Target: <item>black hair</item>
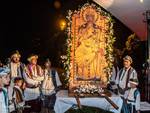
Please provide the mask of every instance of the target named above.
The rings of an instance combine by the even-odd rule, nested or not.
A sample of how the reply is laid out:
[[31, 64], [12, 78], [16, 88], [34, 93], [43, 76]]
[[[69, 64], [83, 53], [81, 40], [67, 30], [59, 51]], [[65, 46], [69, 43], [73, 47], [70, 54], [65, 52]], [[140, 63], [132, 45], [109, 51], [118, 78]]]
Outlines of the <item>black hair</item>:
[[18, 77], [14, 78], [14, 83], [18, 83], [16, 82], [21, 81], [23, 80], [21, 77]]

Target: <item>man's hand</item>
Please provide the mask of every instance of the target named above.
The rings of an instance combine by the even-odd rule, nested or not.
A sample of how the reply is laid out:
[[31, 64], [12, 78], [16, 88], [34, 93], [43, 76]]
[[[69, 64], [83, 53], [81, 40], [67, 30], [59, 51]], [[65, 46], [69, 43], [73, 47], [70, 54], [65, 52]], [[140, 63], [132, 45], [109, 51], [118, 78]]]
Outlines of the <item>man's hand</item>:
[[118, 90], [120, 94], [124, 94], [125, 92], [124, 88], [123, 90], [118, 84]]

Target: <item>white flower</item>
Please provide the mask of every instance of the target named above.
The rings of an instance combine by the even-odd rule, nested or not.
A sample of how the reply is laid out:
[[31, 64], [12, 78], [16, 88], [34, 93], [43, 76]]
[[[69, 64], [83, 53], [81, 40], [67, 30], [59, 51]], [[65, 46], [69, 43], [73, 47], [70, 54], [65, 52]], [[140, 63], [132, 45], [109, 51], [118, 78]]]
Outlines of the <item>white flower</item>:
[[70, 9], [68, 12], [69, 17], [70, 16], [72, 15], [72, 11]]

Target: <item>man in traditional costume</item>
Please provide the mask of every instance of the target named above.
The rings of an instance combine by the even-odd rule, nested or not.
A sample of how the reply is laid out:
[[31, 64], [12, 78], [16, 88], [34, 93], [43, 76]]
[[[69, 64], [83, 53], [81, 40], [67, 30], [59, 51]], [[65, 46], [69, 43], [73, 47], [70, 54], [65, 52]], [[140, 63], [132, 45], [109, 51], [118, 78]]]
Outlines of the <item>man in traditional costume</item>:
[[132, 79], [137, 79], [137, 74], [136, 70], [132, 67], [131, 66], [132, 62], [132, 58], [131, 57], [127, 55], [127, 57], [126, 55], [123, 59], [123, 63], [124, 67], [120, 70], [118, 75], [117, 78], [117, 84], [119, 92], [120, 95], [123, 96], [126, 90], [130, 88], [129, 80]]
[[44, 73], [44, 78], [45, 76], [42, 86], [42, 92], [45, 98], [44, 104], [45, 102], [44, 108], [45, 106], [48, 110], [52, 110], [54, 106], [56, 99], [56, 93], [59, 89], [62, 84], [59, 78], [57, 71], [51, 67], [51, 63], [49, 59], [47, 59], [44, 65], [45, 66]]
[[117, 82], [117, 77], [119, 72], [119, 68], [117, 64], [117, 59], [114, 59], [112, 71], [112, 74], [110, 78], [110, 83], [108, 84], [108, 88], [112, 91], [117, 94], [117, 84], [116, 80]]
[[124, 97], [127, 103], [127, 107], [130, 112], [131, 113], [140, 113], [140, 93], [138, 89], [137, 90], [138, 80], [136, 79], [130, 79], [129, 84], [130, 82], [130, 86], [131, 88], [130, 89], [126, 91]]
[[[10, 69], [10, 80], [11, 78], [10, 85], [9, 84], [8, 88], [9, 101], [12, 101], [12, 96], [14, 84], [14, 80], [16, 77], [20, 77], [20, 78], [24, 79], [25, 73], [26, 75], [25, 70], [25, 65], [21, 62], [20, 61], [21, 56], [19, 52], [20, 51], [14, 51], [11, 56], [11, 58], [10, 56], [11, 61], [7, 63], [9, 64], [7, 64]], [[9, 108], [10, 106], [10, 109], [15, 109], [11, 107], [13, 106], [10, 104]]]
[[[32, 55], [27, 59], [29, 62], [29, 63], [26, 68], [26, 75], [24, 77], [26, 84], [26, 88], [24, 92], [25, 97], [25, 101], [26, 100], [28, 105], [30, 105], [32, 109], [30, 110], [34, 110], [39, 112], [41, 110], [39, 109], [40, 107], [39, 103], [38, 98], [40, 95], [40, 85], [44, 78], [43, 74], [43, 70], [42, 69], [37, 63], [38, 56], [36, 55]], [[37, 104], [38, 106], [35, 105]]]
[[23, 77], [25, 73], [25, 65], [22, 63], [20, 61], [21, 56], [19, 52], [18, 51], [14, 51], [11, 56], [10, 59], [11, 57], [11, 61], [8, 65], [9, 69], [10, 67], [11, 75], [11, 80], [13, 83], [13, 79], [16, 77], [20, 77], [23, 78]]
[[10, 71], [8, 67], [1, 67], [0, 70], [0, 113], [9, 113], [8, 102], [8, 97], [7, 90], [4, 86], [4, 85], [8, 85], [10, 81], [10, 74], [9, 76]]

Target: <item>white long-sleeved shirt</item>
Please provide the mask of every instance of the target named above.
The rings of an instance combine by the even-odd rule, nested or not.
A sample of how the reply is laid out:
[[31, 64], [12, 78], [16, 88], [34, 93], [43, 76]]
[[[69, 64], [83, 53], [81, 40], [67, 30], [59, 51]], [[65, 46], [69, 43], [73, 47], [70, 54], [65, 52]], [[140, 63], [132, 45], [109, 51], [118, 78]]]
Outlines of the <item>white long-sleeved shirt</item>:
[[[123, 68], [123, 71], [120, 70], [118, 74], [116, 82], [119, 85], [119, 87], [121, 87], [123, 89], [126, 87], [126, 81], [128, 82], [127, 85], [128, 87], [130, 87], [129, 81], [127, 81], [128, 72], [130, 68], [127, 69]], [[139, 79], [137, 78], [137, 74], [136, 72], [135, 69], [134, 69], [131, 67], [132, 72], [130, 73], [130, 75], [129, 75], [129, 80], [131, 79]], [[122, 72], [122, 73], [121, 73]]]
[[[22, 64], [23, 67], [21, 68], [24, 68], [24, 64], [20, 63], [22, 62], [16, 63], [10, 62], [12, 63], [8, 64], [8, 66], [11, 70], [11, 78], [14, 78], [20, 76], [18, 77], [22, 77], [21, 73], [22, 75], [21, 70], [22, 69], [20, 69]], [[12, 80], [12, 82], [13, 82], [13, 81]]]
[[18, 76], [18, 70], [17, 72], [18, 67], [19, 67], [17, 63], [11, 63], [13, 62], [10, 63], [11, 69], [11, 77], [13, 78]]
[[[39, 75], [37, 75], [37, 71], [36, 68], [33, 70], [32, 66], [31, 69], [33, 77], [31, 79], [28, 74], [30, 74], [28, 69], [26, 69], [26, 73], [23, 74], [25, 75], [23, 75], [26, 82], [28, 84], [32, 86], [36, 86], [39, 82], [43, 81], [44, 77], [45, 76]], [[42, 75], [42, 70], [40, 66], [39, 69], [39, 70]]]
[[[52, 74], [51, 69], [49, 72], [46, 68], [45, 70], [44, 77], [43, 85], [42, 83], [43, 94], [47, 95], [51, 95], [51, 94], [55, 93], [55, 87], [53, 83], [52, 76]], [[62, 84], [59, 78], [59, 76], [56, 70], [55, 72], [55, 76], [57, 87], [61, 86]]]
[[[61, 81], [60, 80], [59, 76], [56, 70], [53, 71], [55, 71], [55, 75], [57, 87], [62, 85]], [[49, 70], [45, 70], [44, 76], [52, 76], [50, 77], [54, 76], [52, 74], [52, 70], [48, 71]]]
[[47, 70], [45, 70], [44, 76], [44, 80], [42, 86], [42, 91], [44, 95], [50, 95], [56, 92], [53, 90], [55, 89], [51, 75], [50, 77], [49, 74]]
[[[26, 70], [26, 74], [25, 72], [23, 76], [24, 76], [24, 78], [25, 82], [26, 80], [27, 86], [27, 87], [24, 92], [25, 98], [26, 101], [33, 100], [38, 98], [40, 94], [39, 86], [38, 86], [37, 85], [42, 82], [44, 78], [41, 67], [39, 67], [40, 75], [38, 75], [37, 70], [35, 67], [34, 70], [32, 66], [29, 68], [31, 68], [32, 74], [31, 76], [33, 77], [30, 77], [30, 72], [27, 66]], [[33, 86], [37, 86], [38, 87], [33, 88], [30, 87], [35, 87]]]
[[[8, 113], [8, 97], [5, 103], [5, 97], [3, 92], [1, 90], [0, 95], [0, 113]], [[3, 88], [3, 91], [4, 89], [7, 93], [7, 89]], [[6, 96], [7, 96], [7, 95], [6, 94]], [[7, 103], [6, 104], [6, 102], [7, 102]]]

